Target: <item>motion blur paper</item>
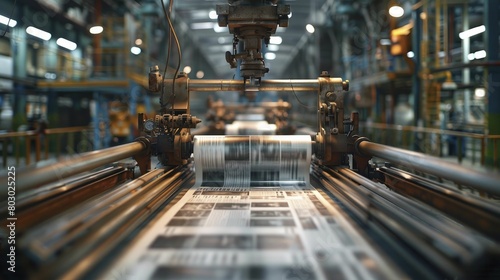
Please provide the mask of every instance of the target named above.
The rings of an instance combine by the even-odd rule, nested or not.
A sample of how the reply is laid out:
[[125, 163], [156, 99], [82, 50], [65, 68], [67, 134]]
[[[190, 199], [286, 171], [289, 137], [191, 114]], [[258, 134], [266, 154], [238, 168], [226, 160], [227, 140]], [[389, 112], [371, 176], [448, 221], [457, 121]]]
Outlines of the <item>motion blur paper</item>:
[[353, 229], [344, 216], [309, 183], [309, 173], [311, 153], [311, 140], [309, 136], [196, 136], [194, 151], [196, 183], [179, 201], [161, 215], [133, 241], [113, 267], [107, 272], [105, 279], [296, 279], [402, 279], [399, 275], [383, 261], [381, 256]]

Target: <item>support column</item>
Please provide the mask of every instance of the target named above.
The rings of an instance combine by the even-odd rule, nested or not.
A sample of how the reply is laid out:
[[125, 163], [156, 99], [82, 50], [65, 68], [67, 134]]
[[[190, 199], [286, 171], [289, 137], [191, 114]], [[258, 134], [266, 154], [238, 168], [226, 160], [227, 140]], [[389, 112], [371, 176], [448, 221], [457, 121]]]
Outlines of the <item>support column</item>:
[[421, 95], [421, 80], [419, 76], [420, 74], [421, 58], [422, 60], [421, 51], [422, 29], [422, 23], [420, 18], [421, 8], [418, 8], [412, 12], [412, 18], [414, 25], [412, 35], [412, 48], [415, 55], [414, 58], [415, 64], [413, 73], [412, 78], [412, 95], [413, 99], [412, 102], [414, 114], [414, 125], [417, 126], [421, 118], [421, 104], [422, 100]]
[[[500, 66], [490, 66], [486, 72], [487, 114], [486, 119], [487, 134], [492, 135], [500, 135]], [[500, 60], [500, 56], [498, 52], [500, 46], [499, 45], [498, 39], [500, 35], [499, 26], [499, 19], [500, 7], [497, 1], [485, 1], [485, 23], [486, 29], [485, 36], [487, 60], [493, 62], [493, 61], [497, 62]], [[500, 167], [498, 151], [497, 150], [495, 155], [494, 141], [488, 141], [486, 153], [486, 165], [491, 166]], [[497, 147], [500, 151], [500, 141], [497, 139]], [[497, 157], [496, 165], [494, 165], [494, 158]]]
[[[25, 29], [23, 26], [19, 26], [13, 29], [13, 37], [17, 39], [11, 41], [12, 47], [12, 55], [14, 63], [14, 77], [20, 79], [26, 78], [26, 66], [27, 46], [27, 42]], [[24, 85], [15, 83], [13, 93], [14, 100], [13, 105], [13, 113], [12, 130], [17, 131], [21, 125], [27, 125], [26, 108], [27, 98]]]

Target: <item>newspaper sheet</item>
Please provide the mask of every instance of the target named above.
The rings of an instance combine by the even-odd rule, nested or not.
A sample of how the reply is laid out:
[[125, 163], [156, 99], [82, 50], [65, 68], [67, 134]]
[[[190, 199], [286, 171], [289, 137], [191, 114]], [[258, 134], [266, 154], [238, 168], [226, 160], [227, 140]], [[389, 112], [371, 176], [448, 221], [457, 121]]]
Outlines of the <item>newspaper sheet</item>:
[[194, 156], [195, 160], [196, 184], [185, 194], [183, 198], [160, 217], [142, 237], [131, 245], [122, 257], [108, 273], [105, 279], [310, 279], [398, 279], [381, 258], [352, 227], [340, 212], [329, 203], [309, 184], [309, 173], [311, 153], [311, 141], [309, 136], [204, 136], [195, 138]]

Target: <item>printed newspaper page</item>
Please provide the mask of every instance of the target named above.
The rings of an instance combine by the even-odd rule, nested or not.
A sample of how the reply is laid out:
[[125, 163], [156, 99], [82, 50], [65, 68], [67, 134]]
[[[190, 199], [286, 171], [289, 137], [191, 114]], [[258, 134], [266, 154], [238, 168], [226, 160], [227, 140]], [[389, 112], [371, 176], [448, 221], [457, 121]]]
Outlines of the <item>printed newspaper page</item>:
[[128, 248], [116, 265], [109, 270], [106, 279], [207, 279], [393, 279], [399, 278], [335, 208], [309, 184], [309, 167], [311, 155], [310, 136], [204, 136], [195, 138], [195, 160], [196, 184], [186, 193], [182, 199], [156, 220], [154, 225]]

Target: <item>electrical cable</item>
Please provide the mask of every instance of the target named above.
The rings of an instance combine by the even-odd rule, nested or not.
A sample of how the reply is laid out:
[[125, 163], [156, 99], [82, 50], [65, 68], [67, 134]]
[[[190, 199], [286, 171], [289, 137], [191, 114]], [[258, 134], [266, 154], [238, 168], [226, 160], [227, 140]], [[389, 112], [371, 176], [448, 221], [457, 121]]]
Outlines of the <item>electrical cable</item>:
[[11, 21], [16, 5], [17, 0], [14, 0], [14, 3], [11, 11], [10, 16], [6, 25], [6, 27], [3, 33], [0, 37], [1, 38], [5, 37], [6, 34], [9, 27], [9, 25]]
[[[169, 102], [168, 99], [166, 104], [163, 104], [162, 99], [164, 95], [165, 97], [165, 83], [166, 75], [169, 63], [171, 50], [172, 46], [171, 41], [172, 33], [170, 29], [170, 26], [167, 25], [168, 34], [167, 53], [165, 66], [163, 74], [162, 83], [161, 94], [160, 102], [162, 113], [166, 113], [164, 110], [164, 106], [165, 108], [168, 104]], [[162, 8], [165, 18], [168, 19], [166, 7], [165, 6], [163, 0], [160, 0], [161, 4], [162, 4]]]
[[300, 100], [297, 95], [293, 87], [293, 84], [291, 79], [288, 80], [290, 80], [290, 84], [292, 89], [292, 91], [296, 99], [300, 105], [306, 108], [310, 109], [314, 108], [312, 107], [307, 105]]
[[[172, 112], [174, 112], [175, 96], [175, 90], [174, 92], [175, 86], [175, 80], [177, 77], [181, 64], [182, 55], [180, 45], [177, 34], [171, 20], [170, 17], [167, 17], [173, 35], [175, 40], [178, 51], [178, 62], [176, 70], [173, 78], [172, 87], [172, 95], [173, 93], [172, 102]], [[170, 0], [169, 11], [169, 16], [170, 15], [172, 11], [174, 0]]]
[[[177, 77], [181, 64], [182, 55], [180, 45], [177, 34], [173, 26], [171, 19], [169, 15], [171, 14], [173, 5], [173, 0], [170, 0], [169, 4], [169, 8], [168, 12], [167, 12], [164, 4], [162, 0], [161, 0], [163, 11], [168, 23], [169, 27], [170, 27], [169, 32], [169, 45], [170, 43], [170, 35], [172, 35], [173, 36], [177, 47], [178, 53], [178, 61], [175, 73], [174, 74], [172, 84], [172, 113], [173, 113], [175, 101], [175, 80]], [[167, 60], [169, 57], [168, 55]], [[165, 66], [168, 67], [168, 65]], [[169, 50], [170, 52], [170, 47]]]

